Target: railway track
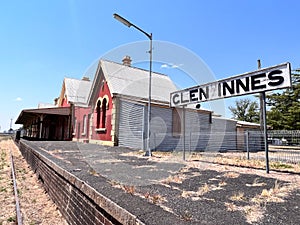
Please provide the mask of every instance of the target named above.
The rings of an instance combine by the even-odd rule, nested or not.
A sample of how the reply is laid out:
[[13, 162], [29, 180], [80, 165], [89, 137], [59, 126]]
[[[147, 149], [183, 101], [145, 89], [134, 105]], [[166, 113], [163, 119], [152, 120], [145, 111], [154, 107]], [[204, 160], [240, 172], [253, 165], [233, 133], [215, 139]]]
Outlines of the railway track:
[[0, 224], [21, 224], [28, 225], [33, 224], [54, 225], [66, 225], [67, 223], [58, 210], [57, 207], [47, 194], [42, 184], [22, 156], [17, 146], [11, 138], [7, 136], [2, 136], [0, 133]]
[[16, 220], [18, 225], [22, 225], [23, 224], [21, 211], [20, 206], [19, 198], [18, 195], [18, 191], [16, 178], [15, 173], [15, 169], [13, 155], [10, 149], [11, 168], [11, 170], [13, 185], [14, 195], [15, 199], [16, 215]]

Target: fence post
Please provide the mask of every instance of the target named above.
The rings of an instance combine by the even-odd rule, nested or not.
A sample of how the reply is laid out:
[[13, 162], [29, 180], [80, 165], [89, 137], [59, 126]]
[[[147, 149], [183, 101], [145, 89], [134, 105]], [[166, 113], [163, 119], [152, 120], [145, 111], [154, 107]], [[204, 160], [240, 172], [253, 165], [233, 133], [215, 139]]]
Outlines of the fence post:
[[249, 146], [249, 131], [247, 130], [245, 134], [246, 138], [246, 143], [247, 157], [248, 161], [250, 159]]
[[191, 154], [191, 140], [192, 132], [190, 130], [189, 135], [189, 154]]
[[156, 145], [156, 133], [154, 133], [153, 136], [154, 140], [153, 141], [154, 147], [153, 145], [155, 151], [157, 146]]
[[185, 146], [186, 148], [185, 143], [185, 132], [186, 134], [185, 127], [185, 121], [186, 123], [185, 118], [185, 106], [183, 106], [182, 109], [182, 119], [183, 117], [182, 122], [183, 120], [182, 124], [183, 132], [182, 130], [183, 138], [183, 159], [185, 162], [185, 149], [186, 151]]

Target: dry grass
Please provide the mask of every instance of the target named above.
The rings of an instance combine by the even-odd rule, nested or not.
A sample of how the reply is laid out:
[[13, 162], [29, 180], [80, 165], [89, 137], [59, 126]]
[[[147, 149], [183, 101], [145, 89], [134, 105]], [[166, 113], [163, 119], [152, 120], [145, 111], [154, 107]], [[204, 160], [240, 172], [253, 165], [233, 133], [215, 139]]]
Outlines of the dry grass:
[[181, 174], [172, 175], [161, 181], [164, 184], [177, 183], [179, 184], [183, 182], [186, 178], [186, 176], [185, 175], [180, 173]]
[[13, 193], [13, 189], [11, 177], [10, 157], [9, 154], [7, 140], [3, 139], [0, 142], [0, 152], [1, 156], [0, 167], [0, 209], [1, 207], [0, 214], [0, 224], [3, 224], [16, 221], [15, 210], [14, 198]]
[[231, 172], [226, 172], [223, 176], [226, 178], [237, 178], [241, 175], [239, 173], [230, 171]]
[[180, 216], [182, 220], [187, 221], [192, 221], [193, 215], [192, 217], [192, 213], [187, 210], [185, 210]]
[[291, 185], [283, 184], [285, 185], [280, 185], [278, 181], [276, 180], [274, 187], [268, 190], [267, 189], [263, 189], [260, 195], [255, 196], [252, 200], [254, 202], [259, 202], [257, 203], [266, 202], [284, 202], [284, 198], [288, 196], [295, 188], [295, 185]]
[[239, 193], [235, 193], [232, 197], [231, 195], [230, 200], [235, 201], [244, 201], [246, 199], [243, 192], [237, 192]]
[[267, 184], [263, 182], [259, 182], [259, 178], [255, 178], [255, 179], [252, 184], [246, 184], [246, 186], [255, 187], [259, 187], [264, 186]]
[[[259, 222], [262, 218], [263, 219], [265, 211], [265, 207], [262, 207], [260, 203], [253, 203], [249, 205], [243, 206], [238, 206], [233, 203], [229, 202], [225, 202], [224, 204], [227, 209], [227, 211], [233, 212], [234, 211], [239, 211], [243, 213], [247, 222], [251, 224]], [[238, 200], [236, 201], [240, 201], [240, 198], [243, 196], [239, 194], [237, 195]]]
[[[10, 176], [10, 155], [9, 150], [11, 150], [14, 158], [16, 176], [21, 210], [23, 218], [23, 224], [66, 224], [66, 222], [58, 210], [56, 206], [46, 193], [41, 183], [22, 156], [13, 141], [5, 139], [7, 140], [0, 141], [0, 148], [4, 157], [3, 151], [5, 151], [5, 161], [6, 166], [0, 170], [0, 176], [1, 178], [0, 187], [5, 187], [6, 191], [1, 193], [0, 198], [0, 224], [10, 224], [16, 220], [14, 199], [12, 186], [12, 182]], [[5, 178], [1, 176], [5, 174]]]
[[242, 207], [242, 210], [245, 216], [247, 222], [251, 224], [256, 223], [263, 219], [265, 210], [266, 209], [259, 204], [255, 204], [253, 205], [249, 205]]
[[125, 192], [130, 194], [133, 195], [135, 194], [135, 187], [130, 185], [129, 186], [125, 185], [123, 185], [122, 188]]
[[[222, 189], [222, 187], [220, 186], [211, 185], [206, 183], [204, 185], [199, 187], [197, 191], [182, 191], [182, 192], [181, 196], [185, 198], [189, 198], [194, 201], [196, 201], [200, 199], [204, 199], [203, 196], [204, 195], [209, 192], [212, 191]], [[207, 198], [206, 200], [208, 200]]]
[[[274, 187], [268, 190], [263, 188], [262, 193], [249, 200], [249, 205], [241, 207], [237, 206], [233, 203], [226, 202], [225, 205], [228, 211], [241, 211], [244, 215], [247, 222], [251, 224], [259, 222], [263, 218], [265, 213], [266, 207], [265, 207], [268, 202], [284, 202], [284, 198], [288, 196], [297, 186], [292, 184], [286, 184], [282, 185], [276, 180], [274, 184]], [[246, 199], [243, 192], [239, 192], [228, 198], [232, 201], [246, 201]], [[257, 178], [250, 186], [263, 186], [267, 184], [259, 182]]]

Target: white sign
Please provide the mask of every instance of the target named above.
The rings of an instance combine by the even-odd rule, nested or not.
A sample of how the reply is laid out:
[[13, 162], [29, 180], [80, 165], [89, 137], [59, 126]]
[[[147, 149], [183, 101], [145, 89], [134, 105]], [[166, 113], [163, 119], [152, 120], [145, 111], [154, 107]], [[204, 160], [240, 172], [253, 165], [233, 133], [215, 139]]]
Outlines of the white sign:
[[284, 63], [282, 64], [258, 70], [253, 72], [249, 72], [225, 79], [197, 86], [174, 92], [170, 94], [170, 103], [171, 107], [175, 107], [190, 104], [231, 97], [250, 94], [267, 91], [291, 87], [291, 74], [290, 63]]

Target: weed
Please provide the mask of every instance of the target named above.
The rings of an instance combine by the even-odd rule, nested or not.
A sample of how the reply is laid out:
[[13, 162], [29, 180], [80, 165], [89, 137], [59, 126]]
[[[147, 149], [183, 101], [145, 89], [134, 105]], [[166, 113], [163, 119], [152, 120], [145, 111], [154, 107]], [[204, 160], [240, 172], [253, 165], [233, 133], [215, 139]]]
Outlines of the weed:
[[0, 192], [7, 192], [7, 189], [5, 187], [1, 187], [0, 190]]
[[94, 176], [99, 176], [99, 175], [94, 169], [90, 168], [89, 173]]
[[229, 178], [237, 178], [241, 175], [239, 173], [233, 172], [228, 172], [224, 174], [224, 177]]
[[191, 221], [192, 219], [192, 214], [187, 210], [186, 210], [181, 214], [181, 218], [186, 221]]
[[150, 193], [149, 192], [145, 192], [147, 193], [143, 193], [145, 194], [143, 195], [145, 199], [149, 199], [150, 197]]
[[182, 182], [185, 178], [185, 176], [183, 175], [176, 175], [174, 176], [170, 176], [164, 180], [162, 182], [166, 184], [175, 183], [182, 183]]
[[258, 204], [253, 204], [255, 205], [248, 205], [243, 207], [242, 210], [244, 212], [246, 219], [247, 222], [251, 224], [254, 223], [256, 223], [261, 220], [264, 216], [265, 209], [260, 206], [262, 205]]
[[227, 211], [236, 211], [237, 210], [237, 206], [235, 204], [226, 202], [224, 203], [227, 209]]
[[255, 178], [252, 184], [246, 184], [246, 186], [257, 187], [265, 186], [267, 184], [263, 182], [259, 182], [259, 178]]
[[243, 192], [239, 192], [230, 197], [230, 200], [235, 201], [241, 201], [245, 200], [244, 193]]
[[220, 186], [218, 187], [226, 186], [228, 184], [223, 180], [221, 181], [220, 181], [218, 185]]
[[294, 165], [293, 167], [292, 165], [279, 162], [272, 162], [270, 165], [271, 168], [278, 169], [294, 169]]
[[202, 196], [206, 193], [212, 190], [215, 190], [220, 188], [213, 185], [208, 185], [206, 182], [203, 186], [199, 187], [198, 191], [194, 192], [196, 191], [183, 191], [182, 193], [182, 197], [186, 198], [190, 198], [195, 201], [200, 199], [200, 196]]
[[7, 222], [16, 222], [16, 217], [14, 216], [10, 217], [7, 219]]
[[133, 186], [129, 186], [123, 185], [122, 187], [125, 192], [133, 195], [135, 194], [135, 187]]
[[153, 204], [155, 204], [159, 203], [163, 201], [163, 197], [161, 195], [157, 194], [156, 194], [152, 196], [151, 195], [151, 200]]

